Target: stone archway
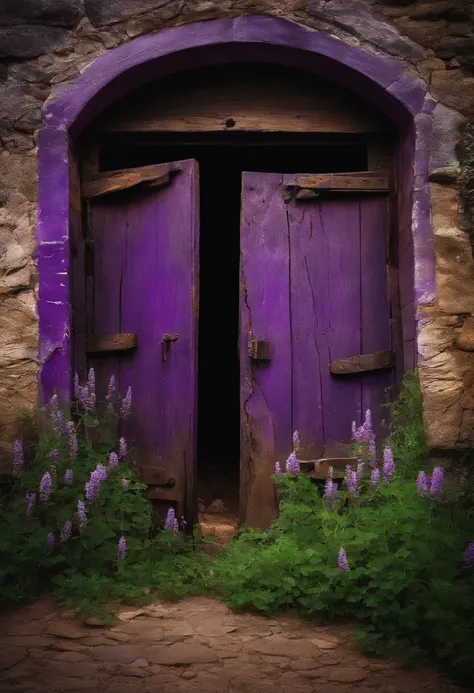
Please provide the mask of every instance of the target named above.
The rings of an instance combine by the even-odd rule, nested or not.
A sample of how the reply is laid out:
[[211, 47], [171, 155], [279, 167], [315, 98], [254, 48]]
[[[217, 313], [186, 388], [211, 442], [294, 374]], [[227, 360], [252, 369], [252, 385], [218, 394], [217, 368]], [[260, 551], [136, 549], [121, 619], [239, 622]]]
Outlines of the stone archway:
[[317, 75], [323, 75], [361, 95], [385, 112], [400, 129], [400, 166], [402, 185], [398, 215], [407, 260], [404, 281], [406, 289], [405, 304], [401, 307], [405, 339], [405, 359], [408, 369], [416, 364], [419, 353], [419, 330], [415, 325], [415, 310], [435, 303], [435, 259], [428, 184], [430, 149], [433, 166], [441, 166], [443, 161], [433, 162], [432, 129], [436, 122], [437, 103], [426, 93], [426, 84], [404, 63], [393, 58], [365, 51], [283, 19], [259, 16], [246, 16], [233, 19], [221, 19], [169, 29], [135, 39], [101, 56], [74, 81], [59, 89], [50, 99], [45, 109], [42, 128], [38, 138], [39, 193], [37, 243], [39, 276], [40, 382], [42, 397], [47, 396], [54, 388], [62, 398], [69, 396], [71, 386], [69, 264], [69, 142], [77, 137], [90, 121], [112, 102], [147, 81], [188, 68], [244, 60], [255, 60], [302, 68]]

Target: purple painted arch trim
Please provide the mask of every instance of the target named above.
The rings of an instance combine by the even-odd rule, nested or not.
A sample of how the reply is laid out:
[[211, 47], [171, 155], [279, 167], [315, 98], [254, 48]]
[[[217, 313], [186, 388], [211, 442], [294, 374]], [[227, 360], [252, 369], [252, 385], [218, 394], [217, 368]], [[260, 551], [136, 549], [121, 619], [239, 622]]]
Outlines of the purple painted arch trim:
[[[285, 19], [263, 16], [246, 16], [236, 18], [207, 21], [166, 29], [134, 39], [100, 56], [73, 81], [56, 88], [44, 110], [43, 126], [38, 136], [39, 200], [38, 204], [37, 251], [39, 273], [40, 391], [44, 398], [55, 388], [60, 396], [69, 396], [71, 384], [69, 267], [69, 250], [68, 228], [69, 214], [68, 153], [69, 139], [75, 139], [89, 122], [115, 100], [148, 81], [190, 68], [241, 61], [261, 61], [297, 67], [332, 80], [360, 94], [386, 113], [401, 128], [408, 127], [423, 109], [426, 87], [403, 63], [391, 57], [368, 52]], [[413, 227], [423, 235], [418, 244], [426, 249], [417, 266], [415, 293], [417, 298], [434, 293], [434, 253], [425, 251], [433, 242], [431, 228], [422, 223], [429, 213], [429, 202], [417, 200], [413, 208]], [[417, 190], [428, 190], [427, 172], [418, 177]], [[415, 144], [415, 163], [419, 153]]]

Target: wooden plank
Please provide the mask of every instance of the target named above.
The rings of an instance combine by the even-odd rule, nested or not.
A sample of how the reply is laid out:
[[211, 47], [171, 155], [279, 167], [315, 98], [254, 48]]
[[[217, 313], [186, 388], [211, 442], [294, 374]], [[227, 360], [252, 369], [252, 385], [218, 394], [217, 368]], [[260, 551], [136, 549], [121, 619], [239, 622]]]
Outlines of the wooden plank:
[[[240, 320], [241, 406], [241, 521], [255, 527], [267, 527], [276, 514], [274, 487], [271, 479], [277, 459], [283, 466], [291, 450], [291, 342], [289, 296], [289, 248], [286, 209], [282, 197], [282, 176], [278, 174], [245, 173], [242, 180]], [[249, 358], [249, 340], [256, 337], [264, 339], [272, 344], [272, 359], [267, 369], [254, 366]]]
[[330, 376], [330, 361], [359, 352], [361, 338], [360, 271], [360, 228], [359, 201], [346, 199], [303, 205], [293, 201], [287, 206], [291, 255], [292, 393], [294, 427], [299, 430], [302, 448], [311, 458], [321, 457], [327, 449], [337, 443], [349, 440], [352, 420], [360, 423], [361, 411], [361, 379], [336, 379]]
[[[380, 351], [372, 354], [364, 354], [331, 362], [330, 367], [330, 372], [334, 375], [352, 375], [360, 373], [371, 372], [380, 370], [393, 369], [394, 359], [392, 351]], [[387, 317], [388, 329], [389, 333], [389, 321]], [[380, 404], [380, 400], [376, 404]], [[387, 332], [387, 330], [382, 331]]]
[[79, 165], [74, 148], [70, 144], [69, 152], [70, 195], [69, 212], [69, 236], [71, 256], [70, 286], [71, 290], [72, 318], [72, 361], [73, 371], [78, 373], [79, 377], [84, 381], [87, 373], [87, 362], [85, 344], [85, 337], [87, 329], [86, 282], [85, 257], [86, 250], [84, 235], [82, 213], [82, 204]]
[[83, 194], [85, 198], [93, 198], [132, 188], [145, 183], [153, 184], [156, 188], [169, 183], [170, 177], [170, 173], [168, 165], [164, 164], [133, 168], [121, 173], [116, 172], [111, 175], [97, 178], [83, 184]]
[[148, 485], [152, 486], [154, 485], [162, 487], [174, 487], [176, 484], [176, 478], [168, 470], [159, 467], [139, 466], [138, 465], [137, 470], [141, 482]]
[[321, 190], [347, 192], [388, 192], [390, 189], [390, 174], [376, 171], [363, 172], [310, 175], [285, 176], [285, 183], [288, 188], [298, 188], [312, 190]]
[[[95, 357], [94, 362], [101, 379], [101, 397], [103, 401], [111, 369], [109, 363], [115, 362], [115, 373], [122, 395], [131, 385], [133, 406], [131, 418], [123, 424], [123, 436], [133, 441], [141, 465], [165, 468], [175, 478], [186, 503], [186, 519], [191, 524], [194, 520], [194, 476], [196, 460], [197, 362], [196, 336], [197, 320], [193, 312], [193, 297], [197, 283], [197, 269], [199, 218], [196, 162], [190, 160], [177, 164], [182, 170], [181, 175], [174, 177], [169, 186], [150, 191], [146, 196], [134, 195], [104, 197], [93, 200], [93, 224], [95, 236], [95, 296], [93, 334], [131, 333], [140, 335], [140, 348], [114, 359]], [[161, 340], [164, 333], [180, 335], [172, 347], [165, 363], [161, 356]]]
[[390, 320], [390, 299], [386, 260], [389, 230], [389, 198], [377, 196], [361, 198], [360, 205], [361, 231], [361, 319], [362, 337], [360, 353], [368, 355], [373, 355], [373, 359], [367, 359], [364, 364], [366, 374], [362, 379], [362, 403], [363, 411], [370, 409], [372, 413], [373, 428], [377, 437], [387, 435], [383, 425], [383, 419], [388, 417], [388, 408], [379, 406], [387, 400], [386, 388], [391, 388], [395, 381], [394, 377], [395, 355], [391, 353], [393, 349]]
[[117, 333], [119, 334], [103, 335], [89, 335], [87, 338], [87, 349], [88, 353], [118, 352], [119, 351], [129, 351], [138, 347], [138, 334], [133, 334]]
[[313, 75], [289, 68], [251, 64], [247, 65], [228, 65], [202, 69], [166, 78], [143, 87], [117, 102], [96, 121], [94, 128], [100, 132], [150, 132], [157, 131], [180, 132], [206, 132], [231, 131], [369, 133], [394, 131], [388, 118], [354, 93]]

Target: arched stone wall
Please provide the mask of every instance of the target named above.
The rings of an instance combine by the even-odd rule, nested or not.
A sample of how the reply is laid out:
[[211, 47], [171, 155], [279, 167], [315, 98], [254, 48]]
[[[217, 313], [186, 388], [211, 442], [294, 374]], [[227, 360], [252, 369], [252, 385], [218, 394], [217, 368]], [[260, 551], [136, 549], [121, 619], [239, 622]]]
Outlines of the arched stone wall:
[[[74, 137], [105, 105], [128, 89], [127, 78], [136, 86], [139, 80], [185, 67], [187, 52], [196, 51], [192, 61], [240, 60], [243, 54], [297, 65], [319, 70], [369, 98], [393, 118], [401, 128], [406, 179], [413, 177], [414, 199], [409, 221], [415, 242], [413, 248], [417, 330], [412, 336], [419, 363], [431, 444], [448, 449], [471, 447], [474, 440], [474, 400], [469, 393], [474, 383], [474, 355], [459, 336], [467, 317], [474, 313], [474, 266], [467, 233], [463, 229], [457, 185], [456, 141], [464, 118], [449, 105], [467, 115], [474, 105], [474, 84], [467, 52], [466, 59], [444, 46], [440, 55], [426, 25], [442, 23], [446, 33], [462, 15], [423, 18], [410, 6], [391, 8], [390, 2], [294, 0], [241, 0], [235, 3], [189, 2], [182, 0], [122, 0], [113, 4], [96, 0], [51, 0], [34, 7], [18, 0], [0, 31], [0, 55], [9, 57], [0, 71], [0, 84], [5, 96], [0, 106], [0, 175], [4, 192], [0, 204], [0, 325], [0, 386], [3, 396], [0, 419], [5, 431], [0, 446], [3, 469], [9, 467], [9, 449], [19, 408], [36, 405], [38, 370], [46, 389], [56, 382], [64, 392], [68, 375], [64, 365], [69, 363], [69, 307], [67, 291], [67, 200], [62, 194], [68, 187], [67, 138]], [[37, 172], [40, 180], [40, 210], [36, 240], [41, 287], [37, 295], [34, 242]], [[177, 36], [187, 35], [200, 44], [176, 46]], [[42, 106], [46, 99], [42, 128], [37, 136]], [[38, 332], [37, 311], [40, 319], [39, 364], [37, 358]], [[151, 45], [160, 46], [163, 53], [152, 55]], [[193, 22], [227, 16], [235, 19]]]

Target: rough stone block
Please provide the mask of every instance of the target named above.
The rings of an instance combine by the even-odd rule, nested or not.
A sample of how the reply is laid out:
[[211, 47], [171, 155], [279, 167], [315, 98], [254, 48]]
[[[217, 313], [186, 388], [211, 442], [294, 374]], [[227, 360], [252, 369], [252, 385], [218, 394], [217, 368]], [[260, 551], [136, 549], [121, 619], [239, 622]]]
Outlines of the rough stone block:
[[15, 24], [22, 22], [46, 24], [50, 24], [70, 28], [75, 28], [83, 15], [83, 0], [3, 0], [1, 11], [0, 21], [4, 24]]
[[19, 26], [0, 26], [0, 58], [33, 58], [47, 53], [70, 48], [72, 44], [72, 35], [70, 31], [59, 27], [47, 26], [41, 26], [33, 24], [28, 25], [24, 24]]
[[147, 12], [158, 9], [165, 8], [169, 5], [174, 4], [174, 0], [85, 0], [85, 7], [86, 13], [93, 26], [99, 27], [114, 24]]

